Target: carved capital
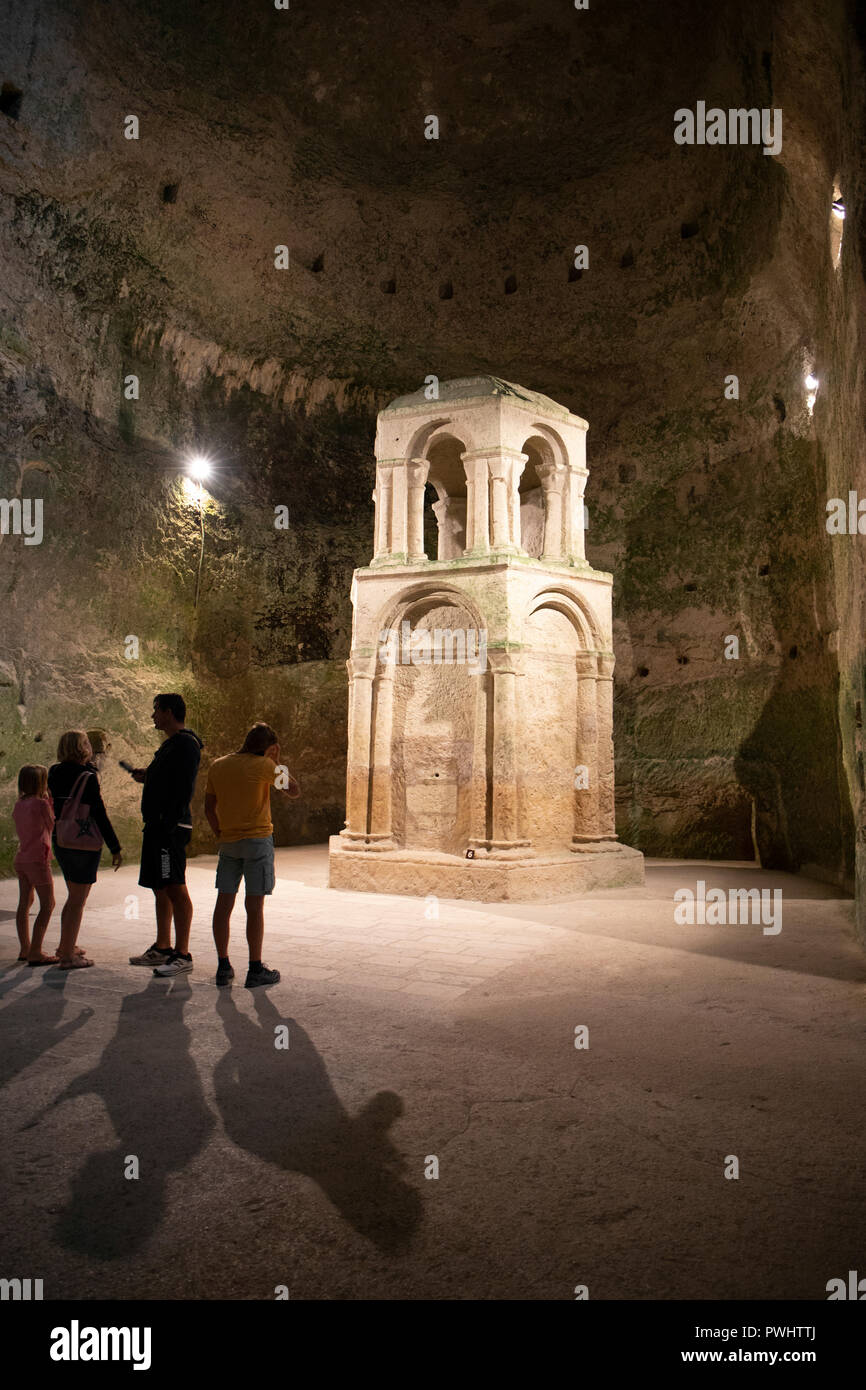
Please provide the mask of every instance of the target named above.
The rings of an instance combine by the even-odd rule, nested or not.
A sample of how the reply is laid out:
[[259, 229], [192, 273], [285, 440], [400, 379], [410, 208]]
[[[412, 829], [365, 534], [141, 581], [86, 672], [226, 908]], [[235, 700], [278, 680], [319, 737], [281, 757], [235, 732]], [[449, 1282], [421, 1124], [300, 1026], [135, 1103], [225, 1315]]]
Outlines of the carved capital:
[[557, 463], [541, 461], [535, 468], [544, 492], [562, 494], [564, 490], [569, 470]]
[[595, 679], [598, 674], [598, 653], [594, 651], [589, 650], [577, 652], [575, 656], [575, 664], [578, 677]]
[[347, 668], [350, 681], [361, 680], [372, 680], [376, 674], [377, 650], [371, 653], [367, 652], [353, 653], [347, 661]]
[[406, 466], [408, 477], [410, 487], [417, 488], [418, 487], [423, 488], [426, 484], [430, 467], [429, 460], [425, 459], [412, 459], [407, 462]]
[[522, 649], [508, 648], [487, 648], [487, 664], [494, 676], [507, 674], [518, 676], [523, 674], [524, 656]]

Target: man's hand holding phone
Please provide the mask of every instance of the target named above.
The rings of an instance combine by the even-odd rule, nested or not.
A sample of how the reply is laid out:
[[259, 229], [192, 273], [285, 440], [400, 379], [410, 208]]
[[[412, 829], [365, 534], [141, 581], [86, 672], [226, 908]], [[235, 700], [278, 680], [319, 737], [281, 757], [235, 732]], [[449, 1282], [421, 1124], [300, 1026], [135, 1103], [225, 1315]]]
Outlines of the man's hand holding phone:
[[137, 783], [144, 783], [146, 775], [146, 769], [135, 769], [128, 761], [121, 759], [118, 764], [130, 774]]

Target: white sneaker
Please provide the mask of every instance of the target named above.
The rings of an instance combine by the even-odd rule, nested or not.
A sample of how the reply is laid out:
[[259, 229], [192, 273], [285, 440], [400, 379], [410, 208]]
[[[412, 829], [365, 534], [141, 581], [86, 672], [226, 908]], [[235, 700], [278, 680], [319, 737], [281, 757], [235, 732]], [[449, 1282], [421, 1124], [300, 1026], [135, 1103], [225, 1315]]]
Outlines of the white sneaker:
[[187, 958], [173, 950], [171, 954], [167, 959], [164, 964], [154, 969], [153, 974], [160, 977], [169, 977], [193, 970], [193, 961], [191, 955]]
[[155, 967], [166, 963], [173, 952], [159, 948], [154, 944], [143, 953], [137, 956], [131, 956], [129, 959], [130, 964], [138, 966], [146, 966]]

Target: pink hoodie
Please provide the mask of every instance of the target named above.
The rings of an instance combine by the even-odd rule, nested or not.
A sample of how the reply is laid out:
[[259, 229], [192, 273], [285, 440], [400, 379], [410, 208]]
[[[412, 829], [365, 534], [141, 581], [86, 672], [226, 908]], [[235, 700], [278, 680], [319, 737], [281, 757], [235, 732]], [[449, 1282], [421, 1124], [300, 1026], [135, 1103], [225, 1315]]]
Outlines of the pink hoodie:
[[55, 822], [54, 811], [49, 799], [36, 796], [30, 796], [17, 799], [13, 809], [13, 817], [19, 841], [19, 850], [16, 858], [24, 863], [48, 863], [51, 857], [51, 832]]

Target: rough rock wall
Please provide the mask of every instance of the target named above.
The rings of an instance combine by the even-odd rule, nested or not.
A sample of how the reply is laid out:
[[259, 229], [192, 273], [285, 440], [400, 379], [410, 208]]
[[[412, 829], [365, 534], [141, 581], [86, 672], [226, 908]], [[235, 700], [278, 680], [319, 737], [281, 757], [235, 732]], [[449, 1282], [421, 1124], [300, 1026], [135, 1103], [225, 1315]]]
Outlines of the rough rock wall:
[[[615, 574], [618, 798], [621, 837], [650, 853], [745, 857], [850, 878], [863, 801], [854, 722], [864, 697], [858, 540], [826, 536], [823, 507], [862, 471], [860, 48], [844, 3], [706, 4], [691, 0], [577, 11], [557, 1], [364, 5], [252, 10], [223, 0], [17, 3], [6, 26], [0, 100], [2, 489], [45, 497], [44, 544], [0, 538], [3, 602], [1, 766], [8, 805], [13, 771], [68, 724], [104, 724], [116, 734], [114, 752], [143, 758], [154, 743], [146, 715], [155, 689], [181, 687], [212, 752], [227, 750], [253, 715], [276, 723], [305, 792], [277, 827], [283, 841], [319, 840], [342, 824], [350, 571], [371, 555], [374, 413], [432, 372], [444, 379], [488, 370], [550, 395], [589, 419], [589, 560]], [[673, 112], [696, 103], [783, 108], [784, 148], [776, 159], [752, 147], [674, 145]], [[200, 518], [179, 484], [180, 456], [193, 445], [215, 455], [199, 604], [194, 608]], [[849, 207], [840, 270], [831, 263], [828, 217], [836, 179]], [[120, 773], [108, 777], [107, 797], [133, 835], [136, 795]], [[810, 364], [823, 382], [811, 417], [802, 380]], [[139, 116], [140, 139], [123, 139], [126, 115]], [[274, 246], [289, 246], [289, 270], [274, 269]], [[423, 138], [427, 115], [439, 115], [440, 139]], [[727, 375], [739, 376], [740, 400], [724, 399]], [[589, 268], [574, 270], [575, 245], [589, 247]], [[289, 530], [274, 529], [276, 505], [289, 507]], [[128, 634], [140, 637], [138, 661], [123, 657]], [[140, 378], [139, 400], [123, 397], [128, 374]], [[739, 637], [739, 659], [725, 660], [726, 636]]]
[[[866, 15], [860, 6], [854, 10], [853, 39], [842, 38], [836, 54], [810, 69], [800, 40], [800, 64], [810, 75], [816, 102], [835, 83], [842, 91], [841, 109], [831, 112], [818, 136], [815, 158], [822, 172], [832, 169], [847, 210], [838, 271], [828, 272], [826, 265], [817, 286], [816, 338], [819, 363], [826, 374], [827, 391], [815, 406], [820, 455], [826, 472], [826, 497], [849, 501], [853, 491], [866, 513], [866, 459], [864, 453], [866, 330], [866, 223], [863, 213], [866, 184], [863, 154], [864, 135], [863, 55], [866, 50]], [[866, 776], [864, 772], [863, 711], [866, 706], [866, 538], [863, 517], [857, 535], [822, 535], [823, 557], [829, 568], [834, 627], [828, 641], [835, 668], [837, 687], [838, 740], [844, 772], [840, 799], [850, 798], [854, 822], [857, 931], [866, 946]], [[799, 185], [805, 202], [808, 164]]]

